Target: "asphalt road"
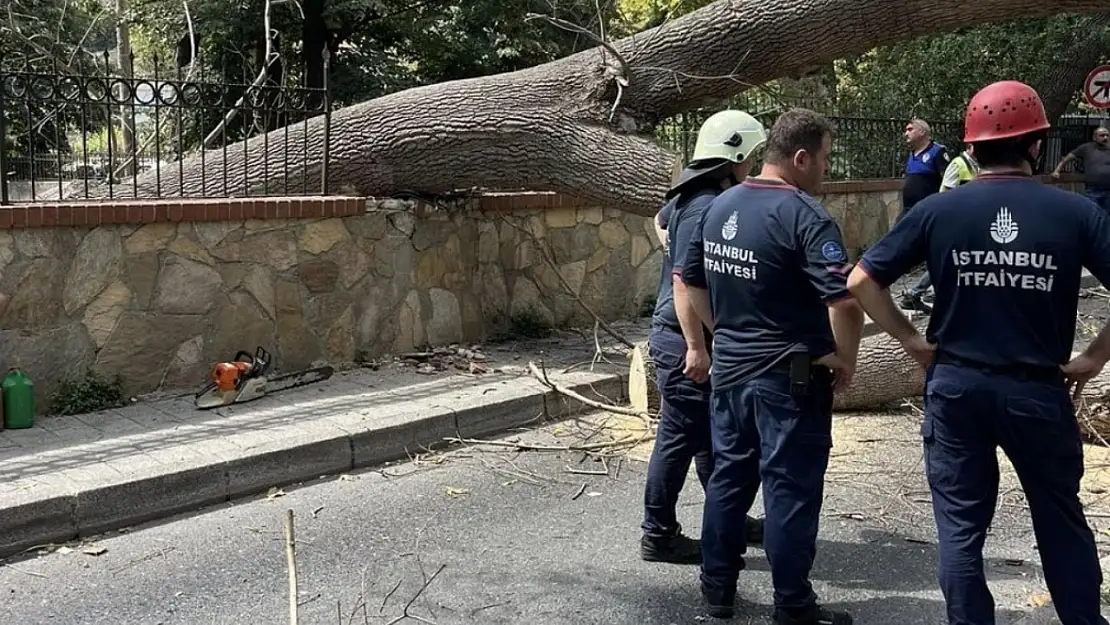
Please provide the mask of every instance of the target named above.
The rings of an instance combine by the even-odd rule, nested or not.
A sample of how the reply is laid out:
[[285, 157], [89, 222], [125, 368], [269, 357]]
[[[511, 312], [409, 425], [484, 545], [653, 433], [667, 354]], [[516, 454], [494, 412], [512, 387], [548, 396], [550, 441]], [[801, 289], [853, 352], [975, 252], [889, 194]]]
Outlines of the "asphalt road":
[[[516, 452], [503, 448], [467, 449], [351, 476], [334, 476], [277, 493], [105, 536], [73, 547], [0, 565], [0, 620], [7, 624], [275, 624], [288, 622], [287, 575], [282, 528], [286, 508], [295, 510], [301, 624], [393, 623], [423, 587], [422, 577], [443, 568], [412, 605], [409, 613], [436, 624], [684, 624], [705, 622], [694, 567], [643, 563], [637, 553], [645, 464], [643, 447], [606, 462], [582, 459], [582, 452]], [[814, 581], [823, 600], [854, 612], [857, 623], [931, 625], [946, 622], [934, 572], [933, 528], [920, 468], [920, 450], [913, 415], [839, 418]], [[999, 606], [999, 623], [1012, 623], [1043, 589], [1020, 492], [1008, 490], [1001, 498], [992, 538], [988, 541], [989, 573]], [[771, 588], [766, 562], [756, 548], [741, 579], [741, 597], [750, 602], [735, 623], [766, 623]], [[691, 475], [680, 514], [689, 531], [698, 533], [702, 495]], [[523, 435], [529, 441], [578, 439], [591, 430], [564, 423]], [[607, 465], [609, 476], [568, 471], [603, 471]]]

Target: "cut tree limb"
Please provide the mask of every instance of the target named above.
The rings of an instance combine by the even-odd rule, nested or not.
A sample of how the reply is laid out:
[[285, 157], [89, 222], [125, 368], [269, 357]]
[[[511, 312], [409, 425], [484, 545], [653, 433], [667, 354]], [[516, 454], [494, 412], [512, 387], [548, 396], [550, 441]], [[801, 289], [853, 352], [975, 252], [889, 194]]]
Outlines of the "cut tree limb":
[[641, 342], [634, 345], [629, 354], [628, 394], [631, 407], [640, 412], [654, 415], [659, 413], [661, 405], [661, 398], [656, 376], [656, 368], [650, 354], [647, 342]]
[[[402, 195], [433, 196], [473, 189], [555, 191], [612, 208], [649, 216], [657, 211], [678, 157], [649, 138], [656, 124], [673, 114], [709, 104], [756, 85], [883, 44], [984, 23], [1071, 13], [1094, 13], [1106, 10], [1104, 0], [983, 0], [953, 9], [952, 3], [933, 0], [788, 0], [765, 3], [720, 0], [678, 19], [610, 44], [616, 55], [598, 47], [526, 70], [411, 89], [335, 111], [331, 120], [330, 192], [382, 197]], [[284, 192], [284, 155], [298, 155], [294, 181], [304, 175], [309, 189], [319, 189], [323, 156], [322, 116], [308, 122], [270, 133], [184, 161], [181, 186], [175, 165], [162, 170], [160, 195], [196, 197], [227, 173], [228, 188], [219, 192], [234, 195]], [[138, 178], [139, 194], [148, 198], [158, 191], [154, 173]], [[131, 192], [124, 184], [115, 194]]]
[[857, 361], [857, 367], [851, 384], [847, 390], [834, 396], [834, 411], [879, 410], [915, 397], [921, 397], [924, 391], [924, 370], [905, 351], [897, 341], [885, 333], [880, 333], [861, 340]]

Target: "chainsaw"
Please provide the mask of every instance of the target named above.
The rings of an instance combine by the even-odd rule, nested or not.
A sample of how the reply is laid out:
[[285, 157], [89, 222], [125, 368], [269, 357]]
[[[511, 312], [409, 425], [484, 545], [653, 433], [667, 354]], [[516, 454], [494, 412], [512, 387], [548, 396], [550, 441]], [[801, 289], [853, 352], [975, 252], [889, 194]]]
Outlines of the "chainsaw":
[[255, 400], [271, 392], [277, 392], [326, 380], [332, 376], [334, 369], [330, 366], [318, 367], [271, 377], [267, 375], [272, 363], [270, 354], [260, 346], [253, 357], [247, 351], [239, 351], [231, 362], [216, 363], [211, 367], [210, 380], [195, 395], [197, 408], [204, 410]]

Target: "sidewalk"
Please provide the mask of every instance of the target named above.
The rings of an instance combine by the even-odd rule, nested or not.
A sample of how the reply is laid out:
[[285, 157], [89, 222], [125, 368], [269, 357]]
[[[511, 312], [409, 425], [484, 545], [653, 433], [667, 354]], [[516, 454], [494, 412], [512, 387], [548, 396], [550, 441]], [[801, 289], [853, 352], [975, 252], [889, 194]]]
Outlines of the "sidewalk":
[[[33, 429], [0, 431], [0, 559], [40, 545], [71, 540], [299, 482], [401, 459], [452, 437], [485, 437], [547, 419], [563, 418], [590, 409], [543, 386], [527, 370], [528, 360], [548, 362], [552, 381], [594, 400], [624, 402], [627, 394], [627, 364], [623, 346], [605, 335], [598, 337], [612, 364], [598, 363], [591, 374], [587, 369], [594, 352], [593, 337], [564, 332], [554, 339], [488, 348], [488, 372], [474, 376], [452, 371], [421, 376], [412, 366], [387, 366], [378, 371], [362, 369], [339, 373], [326, 382], [273, 394], [253, 402], [210, 411], [195, 410], [191, 394], [84, 415], [40, 418]], [[649, 319], [612, 324], [631, 341], [647, 339]], [[868, 319], [863, 336], [882, 332]], [[1097, 281], [1084, 272], [1083, 287], [1097, 286]], [[571, 372], [557, 373], [573, 364], [580, 365]]]
[[[546, 388], [527, 371], [528, 360], [543, 361], [552, 382], [599, 401], [623, 402], [626, 395], [626, 360], [608, 356], [614, 364], [600, 363], [589, 372], [594, 341], [565, 336], [537, 352], [533, 344], [525, 352], [497, 346], [488, 348], [487, 372], [475, 375], [452, 370], [423, 376], [414, 366], [396, 362], [377, 371], [361, 369], [337, 373], [328, 381], [269, 395], [253, 402], [207, 411], [195, 410], [191, 394], [83, 415], [40, 418], [33, 429], [0, 431], [0, 558], [40, 545], [62, 542], [206, 506], [285, 485], [406, 458], [452, 437], [485, 437], [543, 420], [563, 418], [590, 408]], [[629, 340], [643, 340], [642, 328], [632, 327]]]

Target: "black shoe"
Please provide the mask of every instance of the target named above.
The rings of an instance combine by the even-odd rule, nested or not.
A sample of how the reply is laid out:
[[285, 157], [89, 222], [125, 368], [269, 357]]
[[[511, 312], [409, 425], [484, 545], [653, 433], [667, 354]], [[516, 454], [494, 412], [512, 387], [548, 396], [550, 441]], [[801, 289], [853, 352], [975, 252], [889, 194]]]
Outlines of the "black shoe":
[[661, 562], [679, 564], [700, 564], [702, 559], [700, 541], [686, 536], [680, 533], [672, 537], [662, 538], [642, 536], [640, 548], [642, 560], [650, 562]]
[[736, 590], [734, 585], [730, 590], [717, 589], [708, 587], [703, 583], [701, 587], [701, 591], [706, 604], [708, 615], [713, 618], [720, 619], [732, 619], [735, 615], [735, 606]]
[[746, 542], [751, 545], [762, 545], [764, 536], [764, 520], [755, 518], [748, 516], [745, 522]]
[[921, 296], [906, 295], [901, 298], [899, 305], [901, 309], [922, 312], [929, 315], [932, 311], [932, 307], [928, 304], [924, 302]]
[[853, 619], [850, 614], [842, 611], [833, 611], [814, 605], [799, 611], [776, 608], [773, 621], [777, 625], [853, 625]]

